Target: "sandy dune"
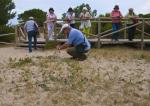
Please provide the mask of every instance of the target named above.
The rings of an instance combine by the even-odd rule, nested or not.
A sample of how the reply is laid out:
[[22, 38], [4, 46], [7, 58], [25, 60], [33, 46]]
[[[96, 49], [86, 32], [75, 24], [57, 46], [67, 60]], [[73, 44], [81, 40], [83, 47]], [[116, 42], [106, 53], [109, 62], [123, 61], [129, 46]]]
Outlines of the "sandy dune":
[[88, 59], [85, 61], [78, 61], [70, 60], [68, 55], [63, 51], [59, 52], [56, 50], [52, 50], [44, 51], [40, 49], [29, 54], [27, 48], [4, 47], [6, 48], [0, 48], [0, 106], [150, 106], [150, 52], [142, 52], [134, 50], [126, 49], [103, 49], [97, 50], [93, 49], [88, 55]]

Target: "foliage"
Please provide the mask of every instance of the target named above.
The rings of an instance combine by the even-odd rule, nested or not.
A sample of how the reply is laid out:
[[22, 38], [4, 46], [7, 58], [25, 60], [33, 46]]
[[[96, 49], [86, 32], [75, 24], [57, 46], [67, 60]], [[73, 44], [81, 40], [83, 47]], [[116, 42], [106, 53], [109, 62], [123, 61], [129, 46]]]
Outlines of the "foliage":
[[29, 17], [32, 17], [30, 16], [34, 17], [35, 21], [37, 22], [39, 26], [43, 26], [43, 22], [45, 21], [46, 17], [46, 12], [42, 11], [44, 10], [36, 9], [30, 9], [32, 10], [23, 11], [25, 12], [18, 15], [18, 20], [20, 20], [27, 21]]
[[48, 41], [44, 47], [45, 50], [51, 49], [55, 49], [58, 44], [58, 42], [56, 41]]
[[0, 25], [0, 34], [11, 33], [15, 32], [14, 31], [14, 28], [12, 27], [7, 26], [3, 25]]
[[14, 42], [15, 40], [15, 34], [11, 35], [3, 36], [0, 36], [0, 42]]
[[[14, 33], [14, 28], [7, 26], [4, 25], [0, 25], [0, 34]], [[11, 42], [15, 41], [15, 33], [14, 35], [2, 36], [0, 37], [0, 41], [5, 42]]]
[[24, 58], [20, 58], [17, 62], [16, 57], [15, 59], [9, 58], [9, 63], [12, 68], [14, 68], [18, 67], [19, 68], [28, 64], [32, 62], [32, 59], [28, 57]]
[[15, 5], [13, 1], [11, 0], [0, 0], [0, 25], [6, 25], [7, 24], [9, 19], [11, 19], [15, 17], [16, 12], [12, 12], [13, 9], [15, 9]]

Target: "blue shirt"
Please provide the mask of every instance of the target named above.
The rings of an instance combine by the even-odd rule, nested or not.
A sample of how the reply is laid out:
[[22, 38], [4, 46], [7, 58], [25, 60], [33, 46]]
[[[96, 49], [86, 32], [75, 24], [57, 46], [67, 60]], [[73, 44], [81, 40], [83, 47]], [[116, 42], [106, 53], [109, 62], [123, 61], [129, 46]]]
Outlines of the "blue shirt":
[[89, 50], [91, 47], [90, 43], [89, 42], [86, 37], [85, 37], [81, 31], [73, 28], [71, 28], [71, 31], [70, 31], [68, 39], [67, 44], [76, 46], [82, 43], [84, 43], [85, 46], [86, 44], [86, 46], [85, 50]]
[[38, 26], [34, 20], [30, 20], [26, 22], [24, 27], [27, 32], [31, 31], [35, 31]]

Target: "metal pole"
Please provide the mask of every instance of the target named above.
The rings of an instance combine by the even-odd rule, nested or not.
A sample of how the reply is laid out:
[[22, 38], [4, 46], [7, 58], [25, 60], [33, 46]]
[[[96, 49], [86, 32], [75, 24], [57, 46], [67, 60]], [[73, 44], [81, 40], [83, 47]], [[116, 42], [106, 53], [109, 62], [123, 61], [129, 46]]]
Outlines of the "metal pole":
[[144, 48], [144, 36], [145, 24], [145, 19], [143, 17], [142, 22], [142, 29], [141, 42], [141, 50], [145, 49]]
[[101, 33], [100, 35], [101, 31], [101, 24], [100, 19], [99, 17], [98, 26], [98, 48], [102, 47], [101, 46]]

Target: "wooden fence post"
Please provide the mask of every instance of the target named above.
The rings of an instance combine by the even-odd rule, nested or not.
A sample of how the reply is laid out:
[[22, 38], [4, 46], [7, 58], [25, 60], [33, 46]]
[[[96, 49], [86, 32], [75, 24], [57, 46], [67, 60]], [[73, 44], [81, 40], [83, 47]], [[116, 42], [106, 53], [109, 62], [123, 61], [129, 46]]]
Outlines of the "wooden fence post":
[[99, 17], [98, 24], [98, 43], [97, 41], [98, 45], [97, 45], [99, 49], [101, 46], [101, 33], [100, 35], [101, 31], [101, 21], [100, 23], [101, 19]]
[[[124, 39], [128, 38], [127, 37], [127, 29], [125, 29], [124, 32]], [[127, 27], [127, 22], [126, 19], [124, 25], [125, 23], [125, 27]]]
[[141, 42], [141, 50], [145, 49], [144, 48], [144, 37], [145, 25], [145, 19], [143, 17], [142, 22], [142, 29]]
[[19, 42], [19, 41], [18, 38], [19, 40], [18, 36], [19, 38], [18, 30], [18, 26], [16, 24], [15, 29], [15, 45], [17, 46]]
[[46, 23], [44, 21], [43, 26], [43, 31], [45, 42], [46, 44], [48, 41], [48, 37], [46, 33]]

